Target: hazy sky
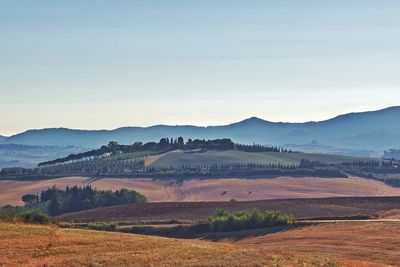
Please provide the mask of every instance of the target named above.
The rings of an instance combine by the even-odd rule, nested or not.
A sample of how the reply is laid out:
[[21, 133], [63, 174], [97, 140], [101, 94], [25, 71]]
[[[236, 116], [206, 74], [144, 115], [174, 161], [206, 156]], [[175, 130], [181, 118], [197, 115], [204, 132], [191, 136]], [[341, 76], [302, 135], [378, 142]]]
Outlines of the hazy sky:
[[369, 0], [351, 1], [294, 0], [230, 1], [205, 0], [119, 1], [84, 0], [46, 1], [0, 0], [0, 134], [8, 135], [31, 128], [56, 127], [85, 128], [112, 128], [129, 125], [178, 124], [212, 125], [229, 123], [253, 116], [275, 121], [297, 121], [322, 120], [342, 113], [375, 109], [400, 104], [400, 1]]

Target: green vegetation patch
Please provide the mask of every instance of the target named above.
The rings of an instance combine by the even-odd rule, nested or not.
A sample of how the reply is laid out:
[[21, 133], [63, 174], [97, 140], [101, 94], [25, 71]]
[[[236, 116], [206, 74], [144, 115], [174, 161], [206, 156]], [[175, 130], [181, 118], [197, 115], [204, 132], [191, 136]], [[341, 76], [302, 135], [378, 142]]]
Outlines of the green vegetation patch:
[[93, 230], [106, 231], [115, 231], [118, 224], [114, 222], [95, 222], [91, 223], [88, 223], [88, 228]]
[[217, 232], [226, 231], [235, 231], [252, 229], [268, 227], [277, 226], [281, 226], [290, 225], [294, 223], [294, 217], [290, 215], [286, 215], [276, 211], [260, 211], [255, 209], [248, 211], [237, 211], [230, 213], [224, 210], [218, 210], [216, 214], [208, 219], [207, 222], [211, 231]]
[[50, 224], [51, 222], [49, 215], [42, 211], [38, 209], [27, 209], [19, 207], [15, 207], [7, 206], [0, 209], [0, 221], [17, 222], [33, 223], [42, 224]]

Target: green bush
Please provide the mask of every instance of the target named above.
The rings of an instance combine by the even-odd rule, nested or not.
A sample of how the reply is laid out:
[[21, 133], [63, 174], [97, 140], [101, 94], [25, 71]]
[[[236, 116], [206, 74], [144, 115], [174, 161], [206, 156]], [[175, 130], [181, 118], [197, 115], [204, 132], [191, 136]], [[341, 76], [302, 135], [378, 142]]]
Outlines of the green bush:
[[30, 210], [32, 211], [27, 211], [22, 213], [20, 216], [24, 222], [31, 223], [47, 224], [51, 223], [51, 220], [48, 214], [44, 213], [43, 211], [37, 210]]
[[96, 222], [92, 223], [88, 223], [88, 228], [93, 230], [108, 231], [114, 231], [116, 229], [117, 225], [117, 223], [113, 222]]
[[74, 223], [70, 222], [59, 222], [58, 225], [59, 227], [64, 228], [73, 228], [75, 227]]
[[21, 222], [30, 223], [47, 224], [51, 223], [51, 219], [50, 219], [49, 215], [38, 209], [34, 209], [32, 210], [24, 208], [7, 206], [0, 209], [0, 220], [4, 221]]
[[229, 213], [223, 210], [218, 210], [216, 214], [208, 219], [208, 223], [211, 231], [233, 231], [251, 229], [267, 227], [289, 225], [294, 222], [293, 216], [282, 214], [280, 212], [272, 211], [267, 211], [263, 212], [255, 209], [250, 211], [236, 211], [232, 213]]

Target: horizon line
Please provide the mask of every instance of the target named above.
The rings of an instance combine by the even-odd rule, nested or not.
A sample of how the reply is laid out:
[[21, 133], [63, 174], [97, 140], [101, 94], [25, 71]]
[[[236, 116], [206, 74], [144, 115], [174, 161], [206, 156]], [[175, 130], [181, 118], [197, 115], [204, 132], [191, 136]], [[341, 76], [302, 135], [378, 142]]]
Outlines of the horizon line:
[[146, 126], [123, 126], [115, 128], [109, 129], [83, 129], [63, 127], [64, 126], [58, 127], [50, 127], [29, 129], [10, 135], [0, 135], [1, 136], [7, 138], [17, 135], [25, 133], [29, 131], [35, 131], [57, 129], [62, 129], [78, 131], [114, 131], [119, 129], [128, 128], [147, 128], [164, 126], [167, 127], [196, 127], [201, 128], [216, 127], [220, 127], [232, 125], [236, 124], [253, 119], [260, 120], [269, 123], [299, 124], [314, 123], [318, 123], [327, 121], [335, 119], [339, 117], [353, 114], [357, 114], [384, 111], [389, 109], [400, 108], [400, 104], [399, 106], [391, 106], [379, 109], [354, 112], [344, 113], [322, 120], [314, 121], [313, 120], [309, 121], [296, 122], [282, 121], [272, 121], [263, 119], [256, 116], [252, 116], [247, 118], [242, 119], [238, 121], [224, 124], [212, 125], [205, 125], [183, 124], [174, 124], [176, 125], [168, 124], [157, 124]]

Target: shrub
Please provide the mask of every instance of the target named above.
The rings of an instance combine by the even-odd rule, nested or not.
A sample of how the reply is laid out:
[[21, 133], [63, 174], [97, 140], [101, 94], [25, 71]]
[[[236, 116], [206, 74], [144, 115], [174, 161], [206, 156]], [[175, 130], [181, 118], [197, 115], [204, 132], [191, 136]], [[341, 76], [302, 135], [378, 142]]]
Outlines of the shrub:
[[251, 229], [275, 226], [291, 225], [294, 221], [293, 217], [289, 215], [281, 214], [280, 212], [272, 211], [267, 211], [263, 212], [255, 209], [250, 211], [236, 211], [232, 213], [229, 213], [223, 210], [218, 210], [216, 214], [208, 219], [209, 227], [211, 231], [233, 231]]
[[59, 227], [64, 228], [73, 228], [75, 227], [74, 223], [70, 222], [59, 222], [58, 225]]
[[117, 225], [117, 223], [113, 222], [96, 222], [92, 223], [88, 223], [88, 228], [93, 230], [108, 231], [114, 231], [116, 229]]
[[51, 223], [51, 220], [48, 214], [44, 213], [43, 211], [37, 210], [30, 210], [32, 211], [27, 211], [20, 214], [20, 216], [24, 222], [31, 223], [47, 224]]
[[14, 207], [8, 206], [0, 209], [0, 220], [7, 221], [18, 222], [16, 221], [30, 223], [47, 224], [51, 223], [51, 219], [50, 219], [49, 215], [40, 210], [37, 209], [31, 210], [19, 207]]

